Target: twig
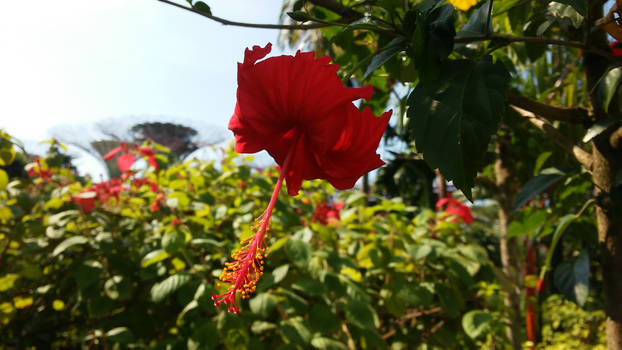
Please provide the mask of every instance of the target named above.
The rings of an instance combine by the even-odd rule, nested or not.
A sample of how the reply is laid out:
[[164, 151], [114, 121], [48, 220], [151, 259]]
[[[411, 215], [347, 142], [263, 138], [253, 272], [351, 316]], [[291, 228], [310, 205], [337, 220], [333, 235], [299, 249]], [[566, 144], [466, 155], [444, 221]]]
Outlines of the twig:
[[512, 105], [516, 106], [549, 120], [563, 121], [573, 123], [582, 123], [592, 120], [587, 109], [579, 107], [561, 107], [553, 106], [536, 101], [515, 93], [508, 92], [508, 102]]
[[575, 157], [576, 160], [590, 172], [591, 172], [592, 168], [593, 159], [592, 155], [587, 152], [580, 147], [576, 145], [562, 134], [547, 121], [539, 118], [532, 112], [528, 111], [517, 106], [513, 105], [512, 108], [517, 111], [520, 115], [524, 117], [535, 126], [549, 136], [563, 149]]
[[192, 12], [225, 25], [229, 25], [242, 27], [266, 29], [293, 30], [299, 30], [314, 29], [331, 26], [341, 25], [337, 23], [325, 23], [301, 24], [294, 24], [290, 25], [282, 24], [267, 24], [251, 23], [231, 21], [226, 19], [193, 9], [193, 8], [184, 6], [168, 0], [156, 0], [184, 10]]
[[557, 39], [539, 37], [523, 36], [517, 36], [498, 34], [489, 34], [491, 35], [479, 36], [473, 36], [457, 37], [454, 39], [454, 43], [469, 43], [473, 42], [494, 40], [495, 39], [507, 41], [509, 43], [517, 42], [532, 43], [536, 43], [546, 45], [553, 45], [571, 47], [582, 49], [582, 50], [605, 57], [613, 61], [620, 61], [622, 58], [614, 56], [614, 55], [607, 51], [592, 47], [576, 41], [561, 40]]

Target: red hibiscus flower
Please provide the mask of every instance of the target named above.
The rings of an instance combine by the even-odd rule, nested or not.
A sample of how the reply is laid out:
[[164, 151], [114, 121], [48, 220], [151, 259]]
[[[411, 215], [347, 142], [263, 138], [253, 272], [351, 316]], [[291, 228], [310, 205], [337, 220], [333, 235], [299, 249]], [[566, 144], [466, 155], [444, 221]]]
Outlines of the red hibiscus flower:
[[369, 108], [360, 110], [353, 105], [352, 101], [363, 98], [369, 100], [373, 87], [355, 88], [346, 88], [336, 73], [339, 66], [330, 64], [330, 57], [314, 58], [314, 52], [298, 53], [294, 56], [283, 56], [273, 57], [257, 62], [271, 51], [271, 43], [264, 48], [254, 46], [252, 50], [246, 49], [244, 63], [238, 64], [238, 84], [236, 109], [228, 125], [236, 137], [236, 151], [242, 153], [254, 153], [265, 149], [283, 169], [288, 155], [292, 152], [291, 163], [286, 174], [288, 193], [296, 196], [303, 180], [326, 179], [337, 189], [351, 188], [360, 176], [384, 164], [376, 153], [377, 146], [391, 115], [391, 111], [385, 113], [378, 119]]
[[151, 147], [145, 146], [138, 146], [134, 144], [132, 147], [133, 153], [130, 152], [130, 148], [129, 143], [121, 142], [118, 147], [114, 148], [103, 157], [104, 160], [107, 161], [113, 158], [119, 153], [124, 153], [117, 158], [117, 164], [120, 170], [124, 173], [129, 172], [131, 167], [136, 161], [136, 154], [140, 154], [141, 156], [146, 157], [149, 164], [158, 170], [158, 165], [155, 158], [155, 153]]
[[265, 149], [281, 168], [279, 177], [267, 208], [257, 221], [255, 235], [242, 243], [242, 247], [232, 254], [233, 262], [227, 262], [219, 279], [231, 286], [226, 293], [213, 295], [214, 304], [228, 303], [230, 312], [239, 312], [235, 295], [247, 298], [255, 291], [257, 281], [263, 273], [263, 261], [267, 254], [267, 246], [265, 240], [270, 217], [284, 179], [287, 179], [287, 189], [290, 196], [299, 193], [303, 180], [325, 179], [338, 189], [351, 188], [360, 176], [384, 164], [376, 153], [377, 146], [390, 118], [391, 110], [376, 118], [369, 108], [360, 111], [352, 102], [361, 98], [370, 99], [373, 87], [355, 88], [346, 88], [337, 75], [338, 66], [330, 64], [330, 57], [315, 58], [312, 52], [303, 53], [299, 52], [294, 56], [284, 56], [272, 57], [261, 61], [271, 50], [271, 43], [263, 48], [255, 45], [252, 50], [246, 50], [243, 63], [238, 64], [238, 79], [237, 104], [228, 126], [236, 138], [235, 151], [242, 153], [254, 153]]
[[339, 221], [340, 217], [340, 210], [344, 207], [345, 203], [343, 202], [336, 203], [329, 205], [325, 202], [323, 202], [317, 206], [314, 212], [314, 216], [312, 217], [312, 221], [321, 223], [323, 225], [335, 225]]
[[[449, 197], [445, 197], [440, 199], [436, 204], [437, 209], [439, 209], [446, 205], [444, 212], [452, 216], [460, 217], [462, 221], [468, 225], [474, 220], [473, 216], [471, 215], [470, 208], [457, 200], [453, 198]], [[451, 221], [456, 222], [455, 218]]]

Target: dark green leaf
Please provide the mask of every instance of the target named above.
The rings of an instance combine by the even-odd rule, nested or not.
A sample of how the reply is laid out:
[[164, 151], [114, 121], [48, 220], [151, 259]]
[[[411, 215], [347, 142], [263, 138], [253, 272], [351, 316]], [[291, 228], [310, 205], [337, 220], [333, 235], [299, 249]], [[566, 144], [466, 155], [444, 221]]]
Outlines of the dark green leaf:
[[617, 90], [619, 84], [622, 77], [622, 67], [617, 67], [608, 71], [605, 76], [601, 79], [598, 87], [600, 90], [598, 96], [600, 97], [602, 108], [607, 112], [609, 108], [610, 103]]
[[303, 269], [307, 268], [309, 263], [311, 252], [310, 246], [306, 242], [299, 240], [293, 239], [289, 239], [285, 244], [285, 249], [291, 261], [298, 267]]
[[154, 285], [151, 289], [151, 296], [153, 301], [157, 303], [161, 301], [173, 293], [180, 288], [185, 284], [191, 280], [191, 275], [179, 273], [174, 275], [170, 276], [163, 281]]
[[[456, 35], [456, 38], [467, 37], [473, 37], [484, 36], [492, 31], [492, 21], [488, 22], [488, 14], [491, 3], [487, 0], [480, 8], [473, 12], [468, 21]], [[455, 50], [464, 54], [468, 54], [470, 50], [480, 44], [476, 43], [471, 44], [459, 44], [455, 45]], [[486, 28], [487, 22], [489, 26]]]
[[415, 62], [419, 75], [420, 83], [426, 87], [439, 78], [439, 74], [441, 71], [441, 60], [445, 58], [452, 52], [455, 33], [453, 12], [454, 8], [450, 5], [444, 5], [433, 10], [427, 16], [421, 15], [418, 17], [412, 44], [413, 49], [411, 55]]
[[75, 236], [68, 238], [56, 246], [53, 252], [52, 251], [52, 256], [56, 256], [63, 252], [67, 249], [73, 246], [77, 245], [81, 245], [85, 244], [89, 242], [89, 238], [82, 236]]
[[120, 343], [125, 344], [131, 342], [134, 338], [133, 334], [129, 328], [125, 327], [119, 327], [109, 330], [106, 334], [106, 338], [111, 342], [116, 343]]
[[476, 63], [465, 60], [446, 61], [440, 74], [439, 81], [431, 87], [431, 94], [419, 83], [408, 98], [408, 115], [411, 120], [408, 125], [415, 138], [417, 150], [423, 154], [426, 162], [433, 168], [438, 168], [447, 179], [453, 180], [454, 184], [470, 199], [473, 180], [481, 166], [491, 137], [495, 132], [505, 109], [506, 92], [510, 76], [501, 62], [493, 63], [490, 56], [485, 56]]
[[194, 9], [198, 11], [208, 15], [212, 15], [210, 7], [204, 2], [202, 1], [197, 1], [193, 6]]
[[269, 317], [274, 310], [277, 303], [276, 299], [273, 295], [266, 293], [260, 293], [251, 298], [249, 302], [249, 306], [252, 312], [256, 314], [260, 315], [265, 318]]
[[375, 329], [374, 320], [374, 311], [369, 304], [355, 299], [348, 300], [348, 302], [345, 309], [346, 313], [346, 318], [348, 322], [360, 328], [365, 329]]
[[575, 301], [578, 305], [583, 306], [586, 302], [589, 290], [589, 277], [590, 273], [589, 268], [589, 256], [587, 250], [583, 250], [578, 258], [574, 260], [564, 262], [555, 268], [554, 275], [554, 283], [557, 289], [561, 291], [569, 300]]
[[287, 12], [287, 15], [295, 21], [304, 22], [311, 20], [311, 16], [307, 13], [303, 11], [293, 11], [291, 12]]
[[440, 283], [435, 283], [435, 290], [439, 297], [441, 306], [446, 313], [451, 317], [457, 317], [459, 314], [459, 309], [460, 305], [458, 301], [459, 296], [455, 292], [453, 289], [444, 284]]
[[314, 348], [324, 350], [346, 350], [347, 348], [344, 344], [338, 341], [329, 338], [323, 337], [317, 337], [313, 339], [312, 338], [311, 344]]
[[403, 50], [406, 43], [402, 38], [396, 38], [391, 41], [383, 48], [377, 54], [372, 60], [364, 74], [364, 79], [368, 78], [374, 70], [378, 69], [380, 67], [399, 52]]
[[518, 210], [530, 200], [547, 189], [566, 175], [564, 172], [556, 168], [548, 168], [543, 170], [540, 174], [530, 179], [521, 189], [515, 200], [514, 207], [514, 213]]
[[612, 118], [605, 118], [598, 121], [588, 129], [582, 141], [585, 143], [590, 142], [593, 138], [597, 136], [606, 130], [610, 127], [618, 122], [618, 119]]
[[491, 314], [485, 311], [476, 310], [472, 310], [463, 315], [462, 321], [462, 325], [465, 332], [468, 336], [474, 339], [489, 332], [491, 328], [492, 317]]

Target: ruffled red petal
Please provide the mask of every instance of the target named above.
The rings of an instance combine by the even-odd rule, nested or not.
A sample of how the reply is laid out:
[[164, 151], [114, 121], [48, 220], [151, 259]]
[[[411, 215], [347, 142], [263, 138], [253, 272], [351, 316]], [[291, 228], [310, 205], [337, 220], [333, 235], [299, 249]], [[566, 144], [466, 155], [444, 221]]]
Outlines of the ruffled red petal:
[[236, 108], [229, 123], [229, 129], [233, 131], [236, 139], [236, 151], [242, 153], [254, 153], [265, 149], [281, 167], [289, 152], [293, 150], [292, 164], [286, 176], [287, 186], [289, 195], [297, 194], [303, 181], [317, 178], [326, 179], [339, 189], [351, 188], [361, 175], [384, 164], [376, 153], [376, 148], [389, 119], [391, 111], [378, 118], [368, 109], [361, 111], [351, 103], [362, 98], [369, 100], [373, 87], [353, 88], [345, 87], [336, 73], [339, 67], [330, 63], [330, 57], [315, 58], [312, 52], [298, 53], [294, 56], [279, 56], [261, 60], [270, 52], [271, 44], [263, 48], [255, 45], [252, 50], [246, 50], [244, 62], [238, 65], [238, 84]]

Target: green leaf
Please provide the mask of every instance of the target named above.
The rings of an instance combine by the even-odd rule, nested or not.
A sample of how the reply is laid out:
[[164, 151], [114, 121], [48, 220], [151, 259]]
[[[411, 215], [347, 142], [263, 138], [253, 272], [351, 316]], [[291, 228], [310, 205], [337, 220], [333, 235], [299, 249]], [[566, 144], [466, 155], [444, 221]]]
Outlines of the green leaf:
[[505, 109], [506, 92], [510, 77], [504, 65], [500, 62], [493, 63], [490, 56], [486, 56], [474, 63], [466, 60], [450, 60], [445, 63], [439, 77], [439, 81], [431, 87], [431, 94], [419, 83], [408, 98], [408, 116], [411, 120], [408, 126], [414, 136], [417, 150], [423, 154], [426, 162], [433, 168], [438, 168], [445, 177], [450, 180], [470, 199], [475, 177], [483, 162], [491, 136], [495, 133]]
[[463, 316], [462, 321], [462, 325], [465, 332], [468, 336], [474, 339], [480, 336], [485, 334], [491, 330], [492, 317], [490, 313], [484, 311], [478, 310], [473, 310], [468, 312]]
[[608, 113], [609, 106], [611, 101], [617, 90], [619, 84], [622, 77], [622, 67], [617, 67], [608, 71], [605, 75], [600, 82], [599, 87], [600, 91], [599, 96], [602, 100], [601, 104], [604, 110]]
[[284, 279], [287, 275], [289, 268], [289, 264], [285, 264], [276, 268], [272, 271], [273, 281], [275, 284], [278, 283]]
[[557, 289], [561, 291], [569, 300], [575, 301], [578, 305], [583, 306], [586, 302], [589, 290], [589, 277], [590, 273], [589, 268], [589, 256], [587, 250], [584, 249], [578, 258], [574, 260], [564, 262], [555, 268], [554, 275], [554, 283]]
[[339, 325], [339, 321], [334, 313], [328, 305], [321, 303], [314, 304], [309, 313], [309, 322], [311, 327], [316, 331], [323, 333], [329, 333], [333, 331], [338, 329]]
[[619, 120], [614, 118], [607, 118], [599, 120], [588, 129], [582, 141], [582, 142], [586, 143], [591, 141], [595, 137], [599, 135], [610, 127], [618, 123]]
[[196, 10], [203, 13], [208, 15], [212, 15], [210, 7], [204, 2], [202, 1], [198, 1], [191, 7]]
[[254, 313], [259, 315], [265, 318], [268, 318], [275, 308], [277, 304], [276, 298], [272, 295], [268, 293], [261, 293], [256, 295], [250, 299], [249, 304], [250, 310]]
[[80, 245], [85, 244], [89, 242], [89, 238], [82, 236], [74, 236], [66, 239], [56, 246], [52, 253], [52, 256], [56, 256], [60, 254], [66, 250], [67, 249], [75, 245]]
[[459, 307], [458, 296], [453, 289], [444, 284], [440, 283], [435, 283], [435, 290], [439, 297], [441, 305], [444, 311], [451, 317], [457, 317], [459, 314]]
[[11, 146], [7, 147], [0, 148], [0, 166], [7, 166], [11, 164], [14, 160], [16, 155], [16, 153], [12, 145], [12, 144], [9, 145]]
[[124, 344], [132, 342], [134, 339], [133, 333], [126, 327], [119, 327], [109, 330], [105, 335], [108, 341], [115, 343], [120, 343]]
[[338, 341], [329, 338], [323, 337], [317, 337], [311, 340], [311, 344], [314, 348], [324, 350], [346, 350], [347, 348], [344, 344]]
[[4, 170], [0, 169], [0, 190], [4, 190], [8, 184], [9, 183], [9, 179], [8, 175]]
[[537, 210], [533, 208], [527, 208], [527, 210], [521, 212], [521, 216], [511, 222], [508, 228], [508, 238], [523, 235], [532, 234], [540, 227], [545, 223], [548, 217], [548, 213], [544, 210]]
[[369, 304], [355, 299], [350, 299], [346, 305], [345, 311], [348, 322], [362, 329], [368, 329], [372, 330], [375, 329], [374, 316], [374, 311]]
[[287, 15], [294, 20], [300, 22], [304, 22], [309, 21], [311, 20], [311, 16], [307, 13], [303, 11], [293, 11], [291, 12], [287, 12]]
[[420, 83], [427, 88], [435, 80], [442, 79], [439, 75], [441, 72], [441, 60], [445, 58], [452, 52], [453, 48], [455, 32], [453, 15], [454, 9], [452, 5], [445, 5], [433, 9], [428, 13], [417, 16], [415, 32], [413, 37], [411, 57], [414, 59], [419, 75]]
[[285, 249], [288, 256], [291, 261], [298, 267], [302, 269], [307, 269], [309, 262], [311, 253], [311, 249], [308, 243], [301, 240], [293, 239], [289, 239], [285, 244]]
[[166, 252], [171, 253], [175, 252], [182, 248], [185, 242], [186, 237], [184, 233], [178, 230], [173, 230], [168, 232], [167, 232], [162, 236], [161, 243], [162, 246]]
[[282, 335], [291, 342], [295, 343], [303, 347], [308, 346], [312, 335], [310, 330], [305, 321], [299, 316], [280, 322], [279, 329]]
[[13, 288], [15, 281], [17, 281], [20, 277], [19, 275], [15, 274], [8, 274], [0, 278], [0, 292], [3, 292]]
[[174, 275], [170, 276], [163, 281], [154, 285], [151, 289], [151, 297], [154, 302], [158, 303], [173, 293], [180, 288], [185, 284], [191, 280], [191, 275], [179, 273]]
[[[488, 14], [491, 3], [487, 0], [480, 8], [473, 12], [468, 21], [456, 35], [456, 38], [484, 36], [492, 31], [492, 21], [488, 22]], [[475, 47], [479, 44], [476, 43], [472, 44], [457, 44], [454, 48], [457, 52], [468, 53], [475, 45]], [[490, 25], [486, 28], [487, 23]]]
[[166, 259], [170, 256], [167, 252], [161, 249], [158, 249], [153, 251], [149, 253], [142, 259], [141, 264], [142, 268], [147, 267], [153, 264]]
[[403, 39], [399, 38], [395, 38], [388, 43], [385, 47], [381, 49], [378, 53], [372, 60], [365, 72], [363, 78], [366, 79], [371, 75], [371, 73], [380, 67], [399, 52], [405, 49], [406, 43]]
[[553, 235], [552, 241], [546, 256], [545, 263], [540, 272], [540, 278], [543, 279], [550, 268], [554, 252], [557, 245], [561, 237], [572, 222], [577, 219], [577, 216], [573, 214], [567, 214], [559, 220], [559, 222]]
[[566, 175], [564, 172], [556, 168], [548, 168], [543, 170], [540, 174], [530, 179], [521, 189], [515, 200], [513, 212], [518, 210], [530, 200], [547, 189]]

